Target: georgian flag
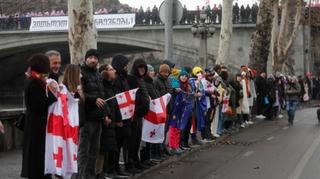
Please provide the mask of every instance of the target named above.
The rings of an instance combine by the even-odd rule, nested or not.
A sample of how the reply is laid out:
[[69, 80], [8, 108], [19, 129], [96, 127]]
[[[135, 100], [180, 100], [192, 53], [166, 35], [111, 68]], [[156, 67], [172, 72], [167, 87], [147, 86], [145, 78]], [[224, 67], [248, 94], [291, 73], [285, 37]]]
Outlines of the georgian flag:
[[[46, 133], [45, 160], [45, 174], [53, 174], [61, 176], [66, 179], [69, 179], [73, 173], [77, 173], [78, 166], [77, 165], [78, 138], [79, 122], [78, 103], [78, 99], [73, 98], [73, 96], [69, 93], [64, 85], [60, 85], [57, 94], [57, 101], [50, 106], [49, 105]], [[48, 83], [53, 82], [49, 78]]]
[[168, 92], [167, 94], [159, 98], [152, 100], [151, 101], [149, 107], [149, 112], [144, 117], [143, 122], [142, 137], [142, 141], [150, 143], [163, 143], [165, 134], [164, 135], [165, 129], [165, 125], [167, 117], [167, 105], [171, 98], [171, 96]]
[[122, 118], [122, 120], [126, 120], [132, 118], [134, 114], [135, 110], [135, 103], [136, 93], [138, 89], [138, 88], [134, 89], [131, 90], [127, 91], [126, 91], [122, 93], [116, 94], [116, 100], [117, 100], [120, 111]]

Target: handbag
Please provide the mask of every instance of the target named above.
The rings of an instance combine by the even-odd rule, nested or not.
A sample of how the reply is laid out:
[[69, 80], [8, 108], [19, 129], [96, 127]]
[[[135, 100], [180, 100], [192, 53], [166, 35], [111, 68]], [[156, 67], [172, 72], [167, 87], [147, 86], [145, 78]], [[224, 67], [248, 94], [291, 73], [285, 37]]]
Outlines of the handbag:
[[20, 113], [20, 114], [17, 119], [14, 123], [15, 127], [16, 127], [20, 130], [23, 131], [24, 129], [26, 117], [25, 113]]
[[310, 101], [308, 100], [310, 99], [308, 94], [306, 94], [308, 93], [304, 94], [303, 99], [304, 102]]

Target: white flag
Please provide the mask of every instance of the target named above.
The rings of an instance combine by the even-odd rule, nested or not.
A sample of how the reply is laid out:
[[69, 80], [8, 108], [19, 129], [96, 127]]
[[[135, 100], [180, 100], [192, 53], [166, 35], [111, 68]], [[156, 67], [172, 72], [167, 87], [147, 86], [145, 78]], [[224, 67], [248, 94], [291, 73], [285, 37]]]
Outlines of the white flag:
[[167, 94], [163, 96], [154, 100], [151, 100], [149, 108], [149, 111], [145, 117], [144, 115], [142, 134], [142, 141], [152, 143], [162, 143], [164, 140], [165, 125], [167, 117], [167, 112], [166, 107], [170, 100], [171, 96], [170, 94]]
[[67, 90], [67, 89], [64, 85], [60, 85], [60, 89], [57, 94], [57, 101], [50, 106], [48, 110], [48, 117], [46, 133], [46, 139], [45, 162], [45, 174], [55, 174], [61, 176], [66, 179], [71, 178], [72, 173], [77, 173], [77, 162], [78, 140], [79, 121], [78, 106], [78, 100], [74, 98]]
[[135, 103], [136, 93], [138, 89], [138, 88], [131, 90], [123, 92], [123, 93], [116, 94], [116, 97], [118, 104], [122, 117], [123, 120], [126, 120], [132, 118], [134, 114], [135, 110]]

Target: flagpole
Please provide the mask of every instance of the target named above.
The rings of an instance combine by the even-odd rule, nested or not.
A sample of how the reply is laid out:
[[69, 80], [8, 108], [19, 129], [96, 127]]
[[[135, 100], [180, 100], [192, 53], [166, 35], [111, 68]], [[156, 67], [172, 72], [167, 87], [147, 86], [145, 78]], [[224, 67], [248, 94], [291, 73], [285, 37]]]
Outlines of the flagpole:
[[117, 97], [115, 96], [109, 98], [103, 101], [105, 101], [106, 102], [111, 100]]

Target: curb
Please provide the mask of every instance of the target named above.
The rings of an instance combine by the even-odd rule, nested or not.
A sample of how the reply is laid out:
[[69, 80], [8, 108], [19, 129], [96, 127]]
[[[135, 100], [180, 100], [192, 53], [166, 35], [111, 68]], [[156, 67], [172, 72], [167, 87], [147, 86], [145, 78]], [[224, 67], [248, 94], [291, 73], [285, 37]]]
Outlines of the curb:
[[[181, 161], [181, 160], [186, 158], [190, 156], [195, 153], [208, 148], [214, 146], [218, 144], [225, 139], [231, 136], [239, 133], [244, 131], [245, 129], [249, 129], [247, 128], [246, 128], [242, 130], [241, 129], [238, 131], [231, 134], [224, 135], [213, 142], [210, 143], [206, 143], [198, 147], [192, 148], [192, 150], [184, 153], [182, 155], [178, 156], [173, 156], [168, 159], [149, 169], [145, 170], [141, 173], [128, 177], [130, 179], [137, 179], [146, 175], [158, 169], [170, 164]], [[254, 122], [255, 120], [254, 124], [249, 127], [250, 128], [254, 127], [264, 121], [265, 120], [255, 119]]]

